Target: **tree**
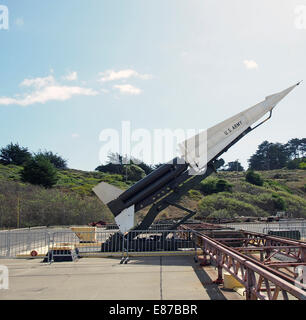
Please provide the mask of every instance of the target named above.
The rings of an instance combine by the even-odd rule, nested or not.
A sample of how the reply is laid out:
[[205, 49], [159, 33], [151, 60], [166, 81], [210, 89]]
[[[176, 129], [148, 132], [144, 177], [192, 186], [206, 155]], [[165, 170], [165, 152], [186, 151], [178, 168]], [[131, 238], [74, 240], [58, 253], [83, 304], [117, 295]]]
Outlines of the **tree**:
[[267, 141], [264, 141], [259, 145], [257, 150], [255, 154], [254, 153], [248, 161], [249, 163], [249, 168], [255, 170], [269, 170], [269, 165], [267, 162], [267, 151], [270, 145], [271, 144]]
[[126, 175], [127, 175], [127, 179], [133, 181], [138, 181], [145, 177], [146, 174], [145, 174], [144, 170], [139, 167], [139, 166], [132, 164], [130, 165], [125, 165]]
[[58, 179], [57, 175], [57, 171], [53, 164], [47, 159], [41, 155], [37, 155], [34, 157], [25, 164], [23, 169], [21, 172], [21, 176], [24, 181], [33, 184], [37, 185], [41, 185], [47, 188], [51, 188], [54, 184], [55, 185]]
[[238, 172], [244, 171], [244, 169], [240, 162], [237, 159], [236, 161], [228, 162], [227, 166], [226, 164], [226, 169], [223, 170], [225, 171], [240, 171]]
[[288, 153], [290, 158], [293, 159], [304, 157], [306, 156], [306, 138], [298, 139], [299, 138], [295, 138], [290, 140], [289, 140], [287, 144], [285, 144], [285, 147]]
[[108, 156], [107, 164], [98, 166], [95, 170], [98, 171], [107, 173], [122, 174], [126, 175], [126, 171], [125, 166], [134, 165], [135, 165], [143, 170], [145, 174], [146, 175], [152, 172], [153, 171], [153, 167], [136, 158], [132, 157], [130, 159], [117, 153], [109, 153]]
[[107, 157], [108, 158], [107, 163], [113, 163], [111, 164], [121, 165], [130, 163], [130, 159], [126, 156], [123, 156], [118, 153], [114, 153], [110, 152]]
[[146, 175], [150, 174], [153, 170], [151, 166], [146, 164], [147, 163], [141, 162], [138, 163], [133, 160], [131, 161], [134, 165], [135, 164], [144, 171]]
[[250, 159], [248, 160], [249, 164], [249, 168], [255, 170], [269, 170], [280, 169], [286, 166], [289, 159], [289, 155], [288, 150], [285, 145], [278, 143], [272, 143], [265, 141], [259, 145], [256, 153], [252, 155]]
[[299, 169], [301, 164], [304, 162], [305, 164], [306, 158], [296, 158], [292, 160], [290, 160], [287, 164], [287, 168], [292, 170], [293, 169]]
[[224, 166], [225, 162], [223, 158], [219, 158], [221, 159], [217, 159], [214, 164], [216, 170], [218, 170], [218, 169], [222, 171], [221, 168]]
[[109, 164], [103, 165], [98, 166], [95, 170], [101, 172], [115, 174], [122, 174], [122, 166], [121, 166], [117, 164], [107, 163]]
[[48, 160], [53, 164], [55, 168], [60, 169], [67, 169], [67, 161], [57, 154], [52, 153], [54, 152], [48, 151], [43, 151], [45, 152], [40, 151], [34, 155], [43, 157]]
[[116, 153], [112, 153], [110, 152], [107, 157], [108, 158], [107, 163], [108, 164], [98, 166], [95, 170], [98, 171], [106, 173], [121, 174], [123, 174], [123, 163], [128, 163], [127, 158], [122, 157], [120, 154]]
[[10, 144], [0, 150], [0, 163], [4, 164], [5, 165], [11, 164], [18, 165], [23, 165], [26, 161], [30, 160], [32, 156], [31, 154], [26, 147], [20, 147], [18, 143], [15, 144], [11, 143]]
[[289, 155], [287, 151], [286, 150], [285, 145], [284, 145], [280, 143], [272, 143], [268, 151], [269, 154], [268, 155], [270, 163], [270, 170], [279, 169], [284, 168], [289, 159]]
[[246, 176], [246, 181], [250, 183], [258, 186], [262, 186], [263, 184], [263, 180], [260, 175], [256, 173], [252, 170], [248, 170]]

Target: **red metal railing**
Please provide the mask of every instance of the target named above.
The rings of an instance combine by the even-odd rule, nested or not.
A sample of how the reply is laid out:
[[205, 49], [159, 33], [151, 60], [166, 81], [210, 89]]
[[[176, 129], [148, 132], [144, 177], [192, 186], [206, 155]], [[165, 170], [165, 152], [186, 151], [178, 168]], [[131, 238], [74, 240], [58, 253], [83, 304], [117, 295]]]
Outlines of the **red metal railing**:
[[[264, 300], [289, 299], [288, 294], [302, 300], [306, 300], [306, 294], [304, 290], [295, 285], [297, 275], [291, 268], [306, 265], [306, 243], [302, 241], [298, 241], [252, 232], [223, 230], [227, 232], [226, 237], [213, 238], [214, 235], [213, 230], [219, 230], [222, 236], [222, 228], [216, 228], [216, 225], [206, 224], [192, 225], [194, 226], [186, 225], [179, 226], [181, 230], [188, 230], [193, 229], [195, 240], [198, 246], [203, 249], [203, 258], [201, 264], [204, 265], [208, 263], [208, 257], [217, 264], [218, 272], [218, 277], [215, 282], [222, 283], [222, 270], [224, 269], [233, 276], [246, 288], [246, 300], [260, 299]], [[291, 259], [291, 261], [281, 261], [274, 259], [276, 255], [281, 255]], [[229, 245], [240, 244], [240, 246], [232, 247]], [[259, 253], [259, 258], [254, 255]], [[233, 235], [231, 238], [231, 231]]]

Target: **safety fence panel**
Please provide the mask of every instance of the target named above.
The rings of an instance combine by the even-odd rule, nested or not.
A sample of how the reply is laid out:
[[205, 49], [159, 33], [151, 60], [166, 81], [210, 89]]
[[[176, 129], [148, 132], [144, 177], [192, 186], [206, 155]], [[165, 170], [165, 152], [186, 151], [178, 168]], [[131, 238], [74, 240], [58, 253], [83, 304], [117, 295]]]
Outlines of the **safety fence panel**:
[[68, 255], [74, 250], [78, 257], [95, 256], [100, 256], [104, 254], [111, 256], [112, 255], [122, 255], [122, 251], [123, 247], [121, 238], [120, 233], [113, 229], [109, 230], [103, 230], [81, 231], [57, 232], [52, 235], [50, 249], [57, 252], [57, 255]]
[[50, 233], [43, 231], [35, 231], [30, 230], [19, 232], [13, 231], [1, 232], [0, 237], [0, 257], [4, 258], [25, 257], [39, 257], [44, 255], [48, 252], [50, 241]]
[[[90, 231], [72, 230], [67, 230], [50, 232], [46, 231], [41, 232], [28, 230], [29, 231], [17, 232], [10, 231], [0, 233], [0, 258], [36, 258], [47, 257], [48, 261], [60, 256], [70, 258], [74, 256], [78, 257], [123, 256], [143, 255], [186, 254], [194, 253], [196, 250], [192, 231], [154, 230], [132, 231], [125, 235], [116, 230], [112, 229], [108, 230], [104, 229], [94, 229]], [[52, 256], [48, 255], [51, 251]]]
[[274, 227], [268, 226], [270, 227], [265, 228], [263, 233], [270, 235], [282, 237], [296, 240], [300, 240], [305, 241], [306, 239], [306, 226], [296, 226], [282, 227], [278, 227], [272, 226]]
[[152, 224], [149, 229], [150, 230], [170, 230], [173, 225], [171, 224], [165, 224], [159, 223], [161, 224]]
[[161, 230], [157, 231], [149, 230], [142, 231], [138, 230], [129, 232], [124, 244], [125, 246], [124, 248], [126, 252], [127, 256], [135, 256], [140, 255], [144, 256], [157, 255], [186, 255], [195, 254], [196, 249], [196, 245], [194, 240], [193, 231], [185, 231]]
[[286, 221], [273, 222], [269, 223], [232, 223], [222, 224], [222, 226], [232, 228], [236, 230], [242, 230], [252, 232], [263, 233], [268, 234], [270, 230], [271, 231], [278, 231], [285, 230], [294, 232], [295, 230], [300, 232], [301, 238], [301, 239], [306, 237], [306, 221], [288, 221], [284, 220]]

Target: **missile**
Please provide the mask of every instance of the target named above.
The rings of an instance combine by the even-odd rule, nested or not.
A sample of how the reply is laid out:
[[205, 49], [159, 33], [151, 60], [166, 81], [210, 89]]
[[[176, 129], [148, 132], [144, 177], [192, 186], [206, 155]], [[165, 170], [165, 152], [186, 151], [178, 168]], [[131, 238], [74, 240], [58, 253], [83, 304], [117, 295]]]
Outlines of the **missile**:
[[[135, 206], [142, 207], [138, 205], [151, 196], [153, 200], [156, 199], [151, 195], [154, 195], [160, 190], [165, 193], [165, 187], [174, 182], [188, 172], [189, 175], [201, 175], [205, 173], [208, 165], [226, 151], [246, 134], [253, 130], [266, 121], [271, 117], [273, 108], [301, 82], [296, 84], [280, 92], [268, 96], [261, 102], [184, 141], [178, 145], [180, 156], [163, 165], [125, 191], [103, 182], [92, 189], [102, 202], [110, 209], [121, 232], [125, 233], [135, 227]], [[267, 114], [270, 115], [263, 120], [260, 120]], [[167, 193], [173, 191], [169, 187]]]
[[181, 155], [192, 168], [196, 174], [204, 172], [207, 164], [228, 146], [233, 141], [244, 132], [268, 113], [270, 113], [269, 117], [259, 124], [261, 124], [270, 118], [273, 108], [300, 83], [300, 82], [278, 93], [267, 96], [265, 100], [255, 105], [206, 130], [190, 138], [179, 144], [179, 147]]

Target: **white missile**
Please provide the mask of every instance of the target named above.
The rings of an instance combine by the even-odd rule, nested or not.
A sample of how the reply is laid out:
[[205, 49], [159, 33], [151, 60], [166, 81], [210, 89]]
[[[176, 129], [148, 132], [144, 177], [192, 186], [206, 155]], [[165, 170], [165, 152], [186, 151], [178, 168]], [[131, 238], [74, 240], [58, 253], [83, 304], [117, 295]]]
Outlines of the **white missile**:
[[[93, 190], [102, 201], [110, 209], [121, 232], [125, 233], [132, 229], [136, 224], [135, 217], [135, 211], [157, 201], [157, 197], [166, 195], [168, 191], [171, 192], [171, 188], [163, 189], [168, 183], [172, 183], [184, 176], [180, 183], [186, 179], [185, 172], [190, 165], [189, 174], [200, 175], [205, 173], [208, 164], [216, 159], [242, 137], [248, 132], [254, 129], [271, 117], [272, 110], [283, 98], [299, 84], [298, 83], [285, 90], [275, 94], [266, 97], [265, 100], [206, 130], [179, 144], [179, 148], [181, 153], [181, 158], [176, 158], [175, 160], [163, 165], [125, 191], [103, 182], [96, 186]], [[270, 116], [256, 125], [268, 112]], [[178, 166], [178, 161], [181, 161]]]
[[300, 82], [278, 93], [267, 96], [265, 100], [212, 127], [190, 138], [179, 144], [180, 153], [182, 157], [193, 169], [193, 174], [204, 174], [207, 163], [214, 158], [242, 133], [261, 119], [265, 115], [272, 112], [273, 108], [288, 94], [298, 85], [300, 84]]

